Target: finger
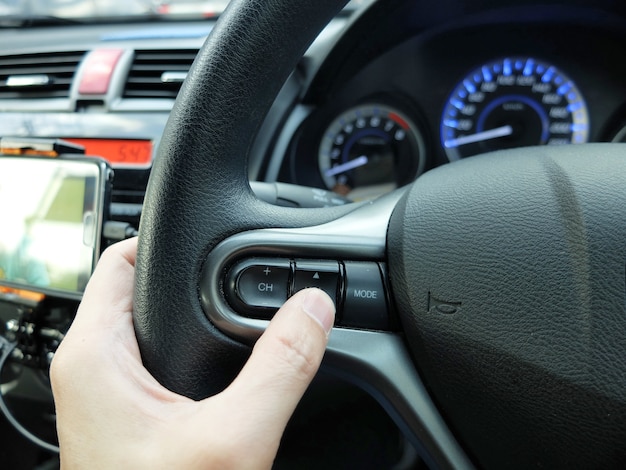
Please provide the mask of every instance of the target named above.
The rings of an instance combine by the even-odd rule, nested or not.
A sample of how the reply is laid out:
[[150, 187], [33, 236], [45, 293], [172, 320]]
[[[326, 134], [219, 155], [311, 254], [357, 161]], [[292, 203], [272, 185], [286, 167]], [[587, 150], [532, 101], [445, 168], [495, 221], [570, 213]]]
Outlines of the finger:
[[[70, 328], [55, 354], [51, 367], [52, 378], [71, 376], [84, 369], [86, 374], [97, 363], [99, 371], [112, 354], [120, 354], [120, 346], [134, 358], [140, 358], [132, 324], [132, 297], [134, 281], [134, 267], [137, 243], [135, 238], [110, 246], [103, 254], [88, 284], [75, 318]], [[114, 350], [110, 345], [114, 342], [119, 345]]]
[[153, 397], [170, 400], [174, 395], [162, 388], [158, 383], [143, 367], [133, 325], [132, 315], [135, 265], [137, 246], [137, 238], [132, 238], [115, 244], [105, 250], [88, 284], [74, 321], [56, 353], [51, 365], [51, 378], [57, 390], [66, 389], [76, 382], [78, 377], [83, 377], [92, 385], [98, 388], [97, 392], [110, 393], [113, 388], [128, 390], [134, 388], [149, 391]]
[[[88, 284], [75, 319], [52, 360], [50, 371], [50, 377], [57, 415], [57, 430], [63, 461], [73, 461], [76, 468], [88, 467], [99, 461], [103, 468], [118, 458], [115, 449], [132, 448], [148, 446], [163, 420], [162, 404], [186, 401], [161, 386], [143, 367], [132, 324], [132, 303], [137, 240], [133, 239], [115, 244], [105, 250]], [[110, 446], [93, 444], [101, 442], [118, 442]]]
[[129, 320], [129, 316], [132, 311], [132, 303], [134, 284], [134, 274], [137, 246], [137, 237], [116, 243], [104, 251], [92, 276], [87, 286], [79, 309], [70, 331], [96, 328], [100, 329], [108, 326], [118, 324], [121, 320], [125, 323]]
[[286, 425], [295, 408], [317, 371], [323, 357], [329, 333], [334, 321], [335, 307], [329, 296], [319, 289], [307, 289], [294, 295], [277, 313], [265, 332], [255, 345], [252, 355], [238, 376], [225, 393], [229, 400], [236, 405], [237, 409], [247, 417], [247, 428], [263, 435], [257, 437], [261, 442], [274, 442], [277, 446]]

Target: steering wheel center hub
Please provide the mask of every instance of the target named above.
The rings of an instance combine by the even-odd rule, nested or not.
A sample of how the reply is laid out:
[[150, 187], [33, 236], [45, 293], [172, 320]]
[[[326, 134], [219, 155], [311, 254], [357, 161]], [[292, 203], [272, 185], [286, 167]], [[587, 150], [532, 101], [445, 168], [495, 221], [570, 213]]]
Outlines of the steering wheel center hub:
[[[392, 217], [389, 240], [390, 277], [414, 358], [425, 381], [462, 436], [463, 441], [490, 459], [503, 457], [493, 449], [501, 448], [504, 454], [544, 447], [548, 462], [574, 442], [563, 442], [554, 430], [562, 426], [582, 426], [597, 429], [623, 439], [626, 414], [625, 362], [622, 347], [626, 340], [625, 290], [626, 230], [626, 166], [623, 149], [598, 145], [585, 147], [539, 148], [502, 152], [466, 160], [426, 174], [415, 183]], [[613, 411], [609, 419], [599, 411], [607, 406]], [[516, 429], [517, 439], [512, 439], [510, 429]]]

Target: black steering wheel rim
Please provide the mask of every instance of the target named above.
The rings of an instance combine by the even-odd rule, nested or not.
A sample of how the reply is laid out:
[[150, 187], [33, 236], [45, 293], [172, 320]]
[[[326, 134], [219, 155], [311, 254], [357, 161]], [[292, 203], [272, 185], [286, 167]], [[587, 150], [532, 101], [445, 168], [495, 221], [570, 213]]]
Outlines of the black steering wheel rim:
[[269, 226], [286, 227], [303, 226], [331, 220], [346, 209], [294, 211], [269, 205], [257, 200], [249, 188], [246, 171], [247, 156], [257, 130], [277, 93], [310, 42], [345, 2], [330, 0], [318, 2], [268, 1], [234, 1], [229, 6], [199, 53], [175, 104], [162, 138], [151, 174], [142, 215], [137, 263], [135, 325], [145, 365], [164, 386], [194, 398], [202, 398], [222, 390], [234, 377], [250, 350], [221, 333], [206, 319], [200, 304], [198, 282], [205, 257], [219, 241], [236, 232]]

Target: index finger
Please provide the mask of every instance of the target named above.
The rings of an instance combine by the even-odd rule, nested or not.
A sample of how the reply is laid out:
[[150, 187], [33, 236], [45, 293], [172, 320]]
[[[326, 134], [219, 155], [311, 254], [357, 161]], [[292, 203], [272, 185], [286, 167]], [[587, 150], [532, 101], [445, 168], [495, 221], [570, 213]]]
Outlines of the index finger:
[[120, 324], [120, 316], [131, 318], [134, 284], [134, 277], [137, 247], [137, 237], [116, 243], [104, 251], [87, 286], [80, 306], [70, 331], [85, 328], [95, 327], [100, 328], [110, 325]]

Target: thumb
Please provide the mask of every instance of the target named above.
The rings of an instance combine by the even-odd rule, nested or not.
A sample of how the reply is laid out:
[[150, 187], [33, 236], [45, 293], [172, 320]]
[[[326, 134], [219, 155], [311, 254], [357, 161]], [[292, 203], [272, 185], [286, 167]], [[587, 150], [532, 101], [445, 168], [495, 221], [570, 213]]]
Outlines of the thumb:
[[236, 379], [224, 393], [241, 408], [245, 409], [249, 426], [248, 430], [258, 430], [264, 442], [278, 444], [289, 419], [302, 396], [319, 368], [327, 344], [328, 336], [334, 321], [335, 307], [329, 296], [319, 289], [311, 288], [299, 292], [289, 299], [277, 313], [264, 333], [257, 342], [250, 358]]

